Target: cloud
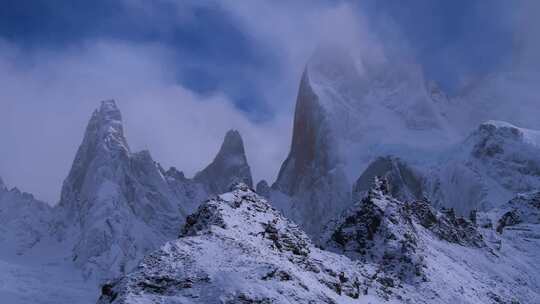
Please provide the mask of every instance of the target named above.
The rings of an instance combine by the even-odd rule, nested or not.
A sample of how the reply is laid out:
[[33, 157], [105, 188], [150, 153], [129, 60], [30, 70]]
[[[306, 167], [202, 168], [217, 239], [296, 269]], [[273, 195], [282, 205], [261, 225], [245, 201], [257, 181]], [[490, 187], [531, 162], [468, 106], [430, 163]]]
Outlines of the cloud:
[[[116, 98], [123, 113], [126, 133], [132, 150], [149, 149], [156, 160], [167, 166], [175, 166], [190, 176], [210, 162], [217, 151], [226, 130], [232, 128], [239, 129], [244, 138], [248, 156], [255, 178], [273, 181], [289, 149], [293, 110], [301, 72], [314, 49], [322, 42], [339, 43], [356, 52], [378, 52], [377, 45], [369, 34], [365, 20], [352, 5], [346, 3], [261, 1], [189, 2], [162, 1], [159, 6], [151, 6], [145, 1], [123, 1], [124, 13], [128, 14], [127, 21], [136, 19], [151, 23], [156, 33], [170, 39], [178, 28], [193, 29], [206, 21], [197, 19], [201, 9], [212, 10], [211, 16], [223, 13], [223, 22], [231, 22], [231, 31], [237, 31], [248, 41], [249, 53], [262, 54], [264, 65], [256, 66], [257, 60], [226, 72], [223, 66], [202, 65], [211, 74], [227, 78], [220, 82], [243, 89], [239, 79], [249, 79], [251, 83], [243, 85], [245, 90], [252, 90], [268, 103], [266, 119], [255, 106], [248, 105], [241, 111], [224, 88], [217, 88], [210, 94], [200, 95], [178, 84], [178, 72], [188, 73], [194, 57], [175, 40], [141, 39], [121, 39], [121, 32], [116, 31], [114, 36], [96, 34], [56, 47], [19, 48], [19, 45], [0, 40], [0, 78], [3, 88], [0, 92], [0, 137], [1, 143], [0, 174], [7, 183], [33, 193], [52, 204], [58, 200], [61, 184], [68, 172], [90, 115], [101, 99]], [[208, 34], [209, 27], [196, 39], [214, 39]], [[220, 50], [208, 50], [203, 54], [218, 55]], [[208, 58], [209, 62], [220, 62]], [[163, 15], [164, 6], [168, 11]]]
[[171, 71], [170, 50], [159, 45], [142, 45], [109, 41], [89, 41], [82, 46], [73, 47], [61, 52], [52, 52], [44, 50], [27, 52], [5, 42], [0, 44], [0, 78], [3, 88], [0, 93], [0, 136], [2, 151], [0, 162], [0, 174], [7, 183], [36, 194], [38, 198], [54, 203], [58, 200], [61, 183], [68, 172], [92, 111], [99, 105], [98, 101], [110, 98], [116, 98], [123, 114], [126, 133], [133, 151], [144, 149], [150, 150], [155, 159], [165, 166], [175, 166], [190, 176], [208, 164], [217, 152], [226, 130], [232, 128], [240, 130], [245, 140], [248, 158], [256, 178], [273, 179], [286, 152], [289, 141], [290, 119], [285, 114], [263, 123], [253, 123], [223, 95], [200, 96], [177, 84]]

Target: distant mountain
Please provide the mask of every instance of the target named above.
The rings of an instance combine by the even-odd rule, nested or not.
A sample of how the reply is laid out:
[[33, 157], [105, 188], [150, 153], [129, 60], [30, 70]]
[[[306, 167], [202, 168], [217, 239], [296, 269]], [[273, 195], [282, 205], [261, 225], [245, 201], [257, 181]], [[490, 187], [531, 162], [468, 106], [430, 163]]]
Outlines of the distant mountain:
[[231, 185], [238, 182], [246, 183], [249, 187], [253, 187], [251, 172], [245, 153], [243, 141], [239, 132], [235, 130], [229, 130], [226, 134], [222, 145], [213, 162], [204, 169], [195, 175], [194, 181], [205, 185], [209, 193], [222, 193], [228, 191]]
[[[187, 213], [182, 212], [190, 206], [182, 206], [188, 199], [186, 193], [175, 191], [174, 184], [186, 182], [168, 174], [155, 162], [147, 151], [132, 153], [124, 136], [121, 115], [114, 101], [103, 101], [100, 108], [94, 112], [88, 124], [83, 140], [73, 163], [71, 171], [64, 182], [60, 202], [57, 209], [61, 215], [58, 225], [66, 228], [56, 231], [60, 238], [71, 238], [75, 243], [73, 250], [73, 261], [84, 270], [86, 276], [119, 275], [130, 269], [149, 251], [154, 249], [167, 240], [174, 238]], [[200, 190], [198, 197], [204, 197], [206, 193]]]
[[[69, 173], [63, 184], [60, 203], [53, 207], [34, 199], [32, 195], [23, 193], [16, 189], [8, 190], [4, 183], [0, 180], [0, 263], [0, 272], [4, 269], [9, 275], [7, 279], [21, 284], [47, 276], [51, 277], [51, 281], [33, 284], [31, 288], [51, 295], [44, 303], [58, 303], [57, 298], [49, 285], [56, 285], [66, 298], [77, 302], [78, 294], [82, 296], [87, 293], [79, 290], [91, 291], [97, 282], [124, 274], [132, 269], [148, 253], [158, 248], [164, 243], [177, 237], [187, 217], [211, 194], [217, 194], [225, 187], [236, 181], [243, 181], [251, 184], [251, 176], [240, 134], [236, 131], [228, 131], [222, 148], [213, 162], [194, 179], [186, 178], [183, 173], [174, 168], [165, 170], [153, 159], [148, 151], [132, 152], [124, 135], [121, 113], [114, 100], [103, 101], [91, 117]], [[70, 278], [76, 285], [63, 287], [59, 281], [63, 277]], [[36, 267], [41, 267], [44, 273], [26, 274]], [[20, 303], [22, 295], [14, 294], [13, 303]], [[87, 283], [72, 278], [82, 275]], [[4, 258], [10, 261], [3, 264]]]
[[263, 180], [254, 186], [241, 135], [237, 130], [228, 131], [214, 160], [191, 179], [174, 167], [166, 170], [146, 151], [132, 152], [124, 133], [121, 113], [114, 100], [103, 101], [91, 117], [69, 173], [64, 182], [59, 204], [52, 207], [15, 188], [9, 190], [0, 178], [0, 297], [9, 303], [88, 303], [103, 281], [99, 303], [319, 303], [384, 303], [537, 303], [540, 287], [540, 215], [540, 134], [534, 72], [517, 71], [495, 74], [471, 83], [456, 97], [449, 96], [434, 82], [424, 78], [421, 67], [396, 59], [357, 57], [335, 46], [319, 47], [307, 64], [299, 84], [290, 150], [273, 185]]
[[18, 255], [22, 255], [32, 249], [35, 245], [48, 237], [49, 225], [53, 216], [53, 210], [49, 205], [34, 198], [31, 194], [23, 192], [16, 188], [8, 189], [0, 178], [0, 247], [3, 251]]
[[292, 141], [290, 151], [272, 188], [290, 197], [290, 211], [283, 211], [296, 220], [312, 235], [317, 235], [324, 222], [337, 215], [351, 204], [352, 185], [369, 163], [381, 155], [394, 154], [407, 159], [417, 159], [431, 151], [447, 147], [458, 140], [441, 109], [449, 102], [444, 94], [432, 83], [426, 82], [418, 66], [400, 63], [388, 62], [372, 63], [368, 60], [358, 60], [339, 48], [325, 47], [318, 50], [309, 61], [302, 76], [296, 105]]
[[506, 122], [490, 121], [480, 125], [473, 133], [439, 162], [427, 176], [428, 184], [425, 188], [430, 198], [436, 206], [451, 207], [461, 214], [465, 214], [474, 209], [486, 211], [499, 206], [506, 202], [519, 193], [532, 191], [540, 188], [540, 131], [519, 128]]

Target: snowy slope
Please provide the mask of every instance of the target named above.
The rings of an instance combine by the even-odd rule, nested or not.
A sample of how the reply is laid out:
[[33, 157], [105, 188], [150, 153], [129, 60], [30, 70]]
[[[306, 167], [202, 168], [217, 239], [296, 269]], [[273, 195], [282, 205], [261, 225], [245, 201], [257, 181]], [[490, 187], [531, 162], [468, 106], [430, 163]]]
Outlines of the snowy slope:
[[364, 303], [377, 298], [361, 295], [363, 280], [355, 270], [355, 265], [347, 258], [317, 249], [302, 230], [270, 206], [267, 201], [257, 195], [244, 184], [237, 184], [233, 190], [205, 202], [196, 213], [190, 216], [179, 239], [168, 243], [144, 259], [135, 271], [103, 288], [99, 303]]
[[69, 248], [55, 240], [49, 232], [50, 225], [54, 215], [53, 209], [47, 204], [37, 200], [30, 194], [22, 192], [16, 188], [8, 189], [3, 183], [0, 188], [0, 302], [14, 304], [38, 303], [53, 304], [67, 301], [71, 303], [86, 303], [95, 298], [95, 283], [85, 282], [79, 272], [75, 270], [69, 257]]
[[[538, 195], [518, 198], [511, 206], [526, 204], [529, 208], [536, 208], [535, 219], [525, 218], [517, 223], [510, 224], [501, 235], [489, 221], [498, 222], [504, 217], [499, 214], [488, 214], [480, 213], [469, 220], [456, 216], [452, 210], [437, 212], [426, 202], [403, 203], [390, 196], [387, 184], [378, 180], [377, 185], [364, 199], [329, 226], [323, 239], [326, 248], [334, 252], [343, 254], [358, 261], [362, 273], [385, 286], [378, 292], [407, 303], [535, 303], [539, 297], [540, 273], [538, 263], [540, 244], [538, 220]], [[530, 197], [535, 197], [535, 203], [530, 203]]]

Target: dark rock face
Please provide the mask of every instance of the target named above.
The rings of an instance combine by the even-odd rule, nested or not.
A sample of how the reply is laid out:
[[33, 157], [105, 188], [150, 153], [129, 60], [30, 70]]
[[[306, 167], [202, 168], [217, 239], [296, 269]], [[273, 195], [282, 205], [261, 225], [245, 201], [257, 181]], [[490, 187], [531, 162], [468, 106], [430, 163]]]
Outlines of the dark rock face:
[[249, 187], [253, 187], [253, 183], [250, 169], [245, 153], [243, 141], [239, 132], [235, 130], [229, 130], [226, 134], [222, 145], [213, 162], [194, 176], [194, 181], [204, 184], [207, 188], [209, 193], [217, 194], [227, 192], [232, 184], [239, 182], [246, 183]]
[[374, 186], [373, 182], [375, 177], [379, 176], [385, 178], [388, 182], [390, 186], [390, 192], [393, 197], [403, 201], [411, 201], [423, 199], [424, 194], [423, 187], [423, 179], [420, 174], [414, 170], [399, 158], [391, 156], [387, 156], [378, 158], [369, 165], [356, 182], [353, 187], [353, 199], [358, 200]]
[[321, 103], [318, 96], [313, 90], [307, 67], [302, 77], [296, 105], [291, 148], [287, 158], [281, 167], [277, 179], [272, 188], [290, 196], [295, 203], [295, 210], [287, 215], [297, 222], [312, 236], [318, 236], [322, 227], [321, 223], [325, 223], [345, 209], [350, 203], [351, 192], [350, 183], [345, 175], [344, 166], [338, 152], [337, 138], [334, 136], [329, 115]]

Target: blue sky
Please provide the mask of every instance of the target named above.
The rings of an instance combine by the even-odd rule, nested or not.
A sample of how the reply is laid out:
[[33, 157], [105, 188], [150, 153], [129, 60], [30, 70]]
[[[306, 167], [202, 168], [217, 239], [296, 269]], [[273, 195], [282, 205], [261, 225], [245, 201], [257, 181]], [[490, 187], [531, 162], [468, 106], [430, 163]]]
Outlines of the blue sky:
[[[512, 59], [516, 34], [515, 17], [525, 0], [510, 1], [496, 0], [429, 0], [299, 1], [225, 0], [176, 1], [170, 0], [21, 1], [1, 0], [0, 5], [0, 105], [0, 129], [2, 141], [2, 157], [0, 161], [0, 175], [8, 185], [20, 187], [51, 203], [58, 199], [62, 181], [69, 170], [89, 116], [100, 100], [116, 98], [123, 113], [128, 140], [133, 151], [148, 149], [164, 167], [175, 166], [190, 176], [208, 164], [214, 156], [227, 129], [234, 128], [241, 131], [255, 180], [265, 178], [272, 183], [289, 149], [294, 105], [301, 73], [312, 52], [321, 42], [337, 40], [357, 51], [384, 49], [385, 55], [401, 58], [420, 64], [428, 78], [436, 80], [451, 94], [456, 93], [463, 81], [505, 68]], [[521, 35], [526, 38], [531, 25], [522, 26]], [[537, 48], [530, 48], [530, 54], [537, 54]]]

